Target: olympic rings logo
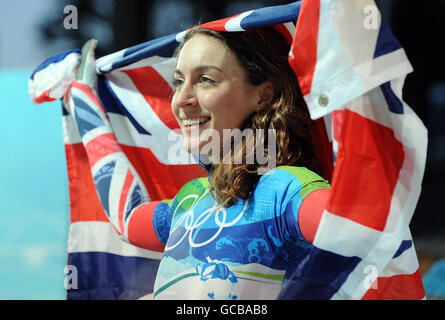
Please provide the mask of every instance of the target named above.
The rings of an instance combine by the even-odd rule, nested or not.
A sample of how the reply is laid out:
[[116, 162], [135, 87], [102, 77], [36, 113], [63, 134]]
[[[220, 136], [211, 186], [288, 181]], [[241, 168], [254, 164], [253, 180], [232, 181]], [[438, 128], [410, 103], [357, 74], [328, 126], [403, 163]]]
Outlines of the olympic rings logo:
[[[188, 237], [188, 240], [190, 247], [200, 247], [208, 244], [217, 238], [224, 228], [232, 226], [236, 224], [240, 220], [244, 213], [248, 203], [247, 199], [240, 213], [231, 221], [227, 221], [227, 210], [215, 201], [212, 207], [209, 208], [197, 216], [195, 212], [196, 205], [210, 192], [208, 188], [200, 197], [195, 194], [189, 195], [185, 197], [180, 201], [173, 214], [174, 217], [177, 210], [183, 202], [189, 199], [195, 199], [189, 210], [181, 216], [171, 229], [170, 234], [172, 234], [181, 227], [185, 228], [185, 231], [178, 241], [172, 244], [168, 242], [165, 248], [165, 251], [174, 249], [177, 246], [185, 239]], [[194, 240], [194, 236], [196, 232], [208, 219], [212, 218], [213, 215], [214, 221], [218, 228], [214, 234], [207, 240], [197, 243]]]

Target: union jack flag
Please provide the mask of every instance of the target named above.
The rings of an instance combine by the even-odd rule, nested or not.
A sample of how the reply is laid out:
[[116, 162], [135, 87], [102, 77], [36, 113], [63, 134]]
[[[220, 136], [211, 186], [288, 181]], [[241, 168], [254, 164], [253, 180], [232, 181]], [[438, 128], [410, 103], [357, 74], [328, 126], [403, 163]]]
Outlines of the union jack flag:
[[[289, 62], [297, 76], [312, 119], [313, 139], [326, 176], [331, 182], [331, 193], [316, 233], [310, 258], [297, 269], [280, 294], [280, 299], [421, 299], [425, 297], [417, 258], [409, 227], [420, 193], [426, 157], [427, 131], [419, 119], [402, 98], [402, 89], [405, 77], [412, 69], [403, 49], [382, 19], [373, 0], [304, 0], [299, 2], [253, 10], [228, 18], [203, 24], [205, 28], [230, 32], [273, 26], [290, 45]], [[68, 291], [68, 299], [135, 299], [151, 293], [161, 253], [143, 249], [123, 241], [119, 237], [136, 241], [145, 234], [143, 230], [128, 228], [129, 223], [137, 225], [138, 217], [130, 215], [127, 209], [136, 203], [171, 199], [183, 184], [197, 177], [207, 175], [194, 160], [179, 150], [174, 158], [169, 153], [180, 138], [177, 124], [170, 110], [172, 89], [169, 83], [176, 63], [172, 55], [187, 30], [132, 47], [98, 59], [95, 64], [98, 76], [97, 92], [75, 80], [75, 73], [80, 61], [80, 50], [66, 51], [47, 60], [34, 71], [29, 83], [31, 97], [35, 103], [63, 99], [63, 128], [68, 170], [71, 215], [68, 245], [68, 262], [78, 268], [78, 288]], [[109, 121], [111, 130], [81, 131], [76, 124], [84, 122], [83, 128]], [[377, 26], [363, 24], [370, 6], [376, 11]], [[75, 120], [69, 109], [69, 105], [76, 105]], [[103, 110], [101, 117], [95, 110]]]

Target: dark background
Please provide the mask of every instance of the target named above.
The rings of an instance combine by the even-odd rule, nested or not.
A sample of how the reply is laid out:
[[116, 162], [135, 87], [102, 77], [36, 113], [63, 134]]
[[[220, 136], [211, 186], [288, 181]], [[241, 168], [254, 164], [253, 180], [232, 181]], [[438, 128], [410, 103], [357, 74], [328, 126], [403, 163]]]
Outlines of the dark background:
[[[404, 48], [414, 68], [414, 72], [407, 76], [404, 89], [404, 99], [417, 113], [429, 130], [429, 142], [426, 168], [421, 196], [411, 223], [413, 237], [419, 239], [417, 247], [421, 250], [444, 256], [445, 222], [445, 190], [443, 183], [445, 176], [445, 64], [440, 44], [443, 40], [445, 31], [442, 15], [445, 11], [445, 1], [441, 0], [416, 1], [410, 0], [382, 0], [377, 2], [383, 16]], [[60, 13], [67, 4], [75, 5], [78, 9], [79, 25], [78, 30], [67, 30], [61, 27], [65, 16], [61, 15], [45, 21], [41, 26], [41, 34], [45, 41], [54, 42], [69, 39], [73, 48], [80, 47], [89, 39], [94, 37], [99, 40], [97, 55], [99, 57], [164, 35], [183, 30], [193, 25], [230, 16], [249, 10], [266, 6], [285, 4], [294, 1], [214, 1], [160, 0], [156, 1], [140, 0], [69, 0], [60, 2]]]

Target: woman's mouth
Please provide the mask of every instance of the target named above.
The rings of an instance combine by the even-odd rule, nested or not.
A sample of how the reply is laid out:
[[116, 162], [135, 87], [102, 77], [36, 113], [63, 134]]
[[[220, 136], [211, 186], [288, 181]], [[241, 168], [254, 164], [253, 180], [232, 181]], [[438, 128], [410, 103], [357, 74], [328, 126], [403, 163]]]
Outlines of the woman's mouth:
[[197, 126], [202, 125], [208, 122], [211, 118], [209, 117], [197, 117], [199, 118], [186, 119], [182, 120], [182, 121], [184, 128], [191, 128]]

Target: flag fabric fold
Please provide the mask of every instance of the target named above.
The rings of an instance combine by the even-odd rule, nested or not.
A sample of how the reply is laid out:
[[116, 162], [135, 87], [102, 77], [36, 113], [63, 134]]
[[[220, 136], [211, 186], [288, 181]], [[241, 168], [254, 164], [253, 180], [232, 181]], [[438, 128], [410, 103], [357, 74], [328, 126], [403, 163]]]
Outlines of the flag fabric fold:
[[[427, 130], [409, 106], [402, 100], [402, 89], [405, 77], [412, 69], [404, 51], [382, 19], [374, 2], [369, 0], [351, 1], [310, 1], [303, 1], [290, 56], [290, 63], [299, 78], [303, 94], [313, 119], [330, 115], [335, 166], [331, 183], [333, 191], [324, 212], [314, 240], [315, 251], [311, 263], [323, 263], [325, 251], [336, 254], [343, 263], [345, 257], [350, 257], [349, 272], [347, 278], [336, 285], [329, 299], [421, 299], [425, 296], [414, 246], [409, 231], [409, 224], [419, 198], [426, 158]], [[282, 298], [302, 297], [317, 298], [309, 286], [298, 286], [305, 279], [297, 273], [282, 294]], [[374, 12], [378, 24], [366, 24], [366, 12]]]
[[[286, 5], [251, 10], [229, 18], [202, 24], [209, 29], [231, 32], [273, 26], [290, 45], [289, 62], [297, 76], [312, 119], [312, 133], [326, 176], [331, 182], [331, 193], [315, 237], [311, 254], [283, 287], [279, 299], [421, 299], [425, 297], [416, 254], [409, 227], [420, 193], [426, 157], [427, 131], [417, 116], [401, 97], [405, 77], [412, 69], [404, 51], [382, 19], [373, 0], [304, 0]], [[104, 108], [119, 145], [133, 166], [152, 200], [172, 199], [183, 184], [206, 173], [181, 147], [181, 137], [170, 107], [173, 92], [170, 83], [175, 64], [172, 54], [184, 36], [186, 30], [128, 48], [96, 60], [98, 79], [97, 99]], [[76, 123], [65, 107], [76, 95], [69, 95], [80, 58], [80, 50], [71, 50], [50, 58], [36, 69], [29, 82], [30, 96], [35, 103], [61, 99], [63, 106], [63, 130], [69, 181], [70, 209], [70, 224], [68, 244], [68, 263], [78, 268], [78, 288], [68, 289], [68, 299], [136, 299], [151, 293], [161, 253], [135, 247], [119, 239], [99, 202], [90, 167], [92, 159], [87, 157]], [[94, 147], [99, 159], [113, 147], [104, 143]], [[372, 23], [363, 23], [368, 19], [377, 19]], [[83, 110], [88, 117], [88, 107]]]

